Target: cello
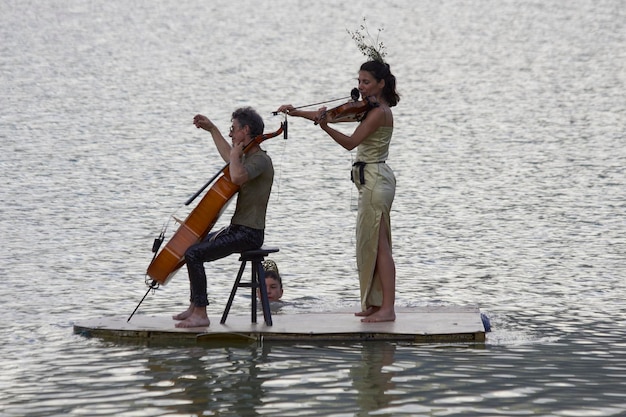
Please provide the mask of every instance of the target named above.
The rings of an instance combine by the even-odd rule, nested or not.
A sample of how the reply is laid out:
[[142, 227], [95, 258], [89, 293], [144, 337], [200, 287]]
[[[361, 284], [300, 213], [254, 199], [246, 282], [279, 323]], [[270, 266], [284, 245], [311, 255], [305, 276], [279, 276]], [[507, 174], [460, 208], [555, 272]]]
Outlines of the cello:
[[[190, 246], [203, 240], [211, 230], [232, 198], [239, 190], [240, 186], [230, 182], [229, 163], [227, 164], [184, 204], [188, 205], [210, 185], [214, 183], [197, 205], [180, 224], [176, 232], [163, 248], [159, 251], [160, 246], [164, 239], [164, 232], [155, 240], [152, 250], [155, 254], [145, 274], [153, 280], [149, 283], [146, 277], [146, 284], [151, 288], [167, 284], [180, 268], [185, 264], [184, 253]], [[253, 146], [287, 131], [285, 120], [277, 131], [259, 135], [251, 140], [249, 144], [244, 147], [244, 154], [248, 152]]]

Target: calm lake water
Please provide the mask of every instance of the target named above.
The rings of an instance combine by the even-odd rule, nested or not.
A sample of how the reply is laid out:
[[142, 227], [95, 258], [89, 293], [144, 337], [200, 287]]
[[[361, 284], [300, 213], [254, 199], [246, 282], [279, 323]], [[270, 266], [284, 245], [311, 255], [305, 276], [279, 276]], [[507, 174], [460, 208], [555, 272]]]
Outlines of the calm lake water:
[[[468, 0], [365, 2], [171, 1], [0, 1], [0, 200], [2, 340], [0, 347], [0, 416], [610, 416], [626, 415], [626, 4], [623, 0], [498, 1]], [[144, 274], [151, 257], [152, 241], [171, 215], [184, 216], [184, 202], [223, 166], [208, 134], [191, 125], [195, 113], [207, 114], [226, 132], [233, 108], [252, 104], [265, 118], [267, 132], [276, 130], [283, 118], [270, 115], [282, 103], [301, 105], [350, 95], [362, 57], [345, 29], [357, 29], [364, 18], [373, 37], [380, 33], [401, 93], [389, 162], [399, 182], [391, 218], [400, 307], [435, 305], [476, 305], [490, 317], [493, 330], [483, 345], [413, 345], [404, 343], [268, 344], [261, 346], [153, 346], [86, 338], [72, 333], [75, 320], [130, 314], [145, 292]], [[289, 139], [273, 138], [264, 145], [275, 161], [276, 181], [269, 209], [266, 242], [281, 248], [274, 258], [286, 282], [284, 314], [342, 310], [359, 303], [354, 254], [355, 191], [347, 176], [354, 154], [341, 149], [311, 123], [292, 118]], [[186, 307], [189, 286], [183, 273], [144, 301], [138, 314], [171, 315]], [[220, 316], [239, 264], [233, 256], [208, 266], [211, 317]], [[236, 301], [230, 314], [247, 314], [248, 304]]]

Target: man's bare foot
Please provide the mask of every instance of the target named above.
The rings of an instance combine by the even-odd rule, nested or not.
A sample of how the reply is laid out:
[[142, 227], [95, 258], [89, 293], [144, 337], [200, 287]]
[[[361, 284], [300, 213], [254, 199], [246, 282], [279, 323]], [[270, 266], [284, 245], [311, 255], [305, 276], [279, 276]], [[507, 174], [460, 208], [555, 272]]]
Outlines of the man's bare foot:
[[377, 311], [381, 308], [376, 306], [372, 306], [363, 311], [362, 311], [355, 313], [355, 316], [366, 317], [371, 315], [377, 312]]
[[194, 310], [194, 306], [192, 304], [187, 310], [183, 312], [172, 316], [173, 319], [176, 320], [184, 320], [191, 316]]
[[395, 321], [396, 317], [394, 309], [388, 310], [379, 309], [379, 310], [372, 314], [362, 319], [361, 318], [361, 322], [367, 323], [380, 322], [384, 322]]
[[176, 324], [175, 327], [180, 328], [206, 327], [210, 326], [210, 320], [206, 317], [204, 317], [193, 315], [186, 319]]

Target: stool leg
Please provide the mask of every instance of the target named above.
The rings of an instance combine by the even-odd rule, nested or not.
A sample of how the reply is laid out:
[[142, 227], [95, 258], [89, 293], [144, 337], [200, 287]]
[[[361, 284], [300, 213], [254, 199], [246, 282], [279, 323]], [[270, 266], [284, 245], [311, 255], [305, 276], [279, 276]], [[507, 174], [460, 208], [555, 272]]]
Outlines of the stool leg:
[[253, 269], [256, 269], [257, 281], [259, 288], [261, 296], [261, 302], [263, 310], [264, 318], [265, 322], [268, 327], [273, 325], [271, 313], [265, 280], [265, 273], [262, 264], [260, 260], [254, 262]]
[[250, 284], [251, 290], [251, 322], [257, 324], [257, 307], [256, 288], [258, 288], [258, 276], [257, 278], [258, 270], [256, 267], [257, 262], [255, 258], [251, 262], [251, 280]]
[[242, 261], [238, 274], [230, 294], [229, 299], [226, 306], [221, 319], [220, 323], [223, 324], [226, 322], [227, 316], [231, 307], [233, 300], [243, 274], [246, 265], [246, 261]]

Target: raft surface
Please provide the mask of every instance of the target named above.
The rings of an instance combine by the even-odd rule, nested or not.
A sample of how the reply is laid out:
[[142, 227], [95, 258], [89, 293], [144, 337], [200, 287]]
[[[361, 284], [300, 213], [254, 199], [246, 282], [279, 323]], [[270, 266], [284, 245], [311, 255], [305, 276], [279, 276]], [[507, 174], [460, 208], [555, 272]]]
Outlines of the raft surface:
[[262, 313], [257, 316], [258, 323], [251, 323], [250, 315], [229, 315], [225, 324], [220, 324], [220, 317], [210, 317], [211, 325], [207, 327], [180, 329], [175, 327], [176, 322], [171, 317], [136, 315], [127, 323], [128, 317], [106, 317], [77, 321], [74, 325], [74, 332], [90, 337], [119, 338], [133, 338], [166, 341], [248, 341], [364, 341], [371, 340], [408, 341], [420, 343], [430, 343], [485, 342], [485, 330], [479, 309], [475, 307], [455, 306], [433, 306], [397, 310], [395, 322], [363, 323], [350, 312], [287, 314], [273, 314], [273, 326], [265, 326]]

